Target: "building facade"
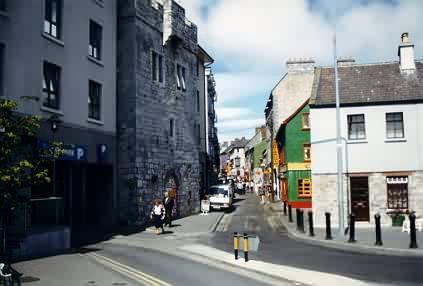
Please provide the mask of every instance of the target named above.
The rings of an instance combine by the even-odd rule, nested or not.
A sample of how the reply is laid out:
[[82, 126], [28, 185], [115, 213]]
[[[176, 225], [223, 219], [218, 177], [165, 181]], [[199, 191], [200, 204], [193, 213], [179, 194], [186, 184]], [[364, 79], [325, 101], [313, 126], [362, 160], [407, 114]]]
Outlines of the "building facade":
[[[408, 40], [408, 35], [403, 35], [398, 51], [400, 61], [376, 64], [348, 65], [339, 67], [341, 112], [341, 128], [343, 159], [343, 204], [345, 216], [353, 212], [357, 221], [365, 223], [374, 223], [374, 215], [379, 212], [383, 224], [391, 224], [391, 215], [396, 213], [405, 214], [414, 210], [420, 216], [423, 212], [422, 203], [423, 197], [423, 139], [422, 135], [423, 113], [423, 63], [414, 60], [413, 53], [414, 46]], [[336, 193], [336, 137], [334, 68], [319, 68], [316, 72], [316, 82], [310, 102], [311, 116], [313, 206], [316, 225], [324, 225], [324, 212], [338, 213], [338, 199]], [[333, 223], [338, 224], [338, 215], [333, 215]]]
[[248, 142], [248, 139], [247, 141], [244, 137], [240, 139], [236, 138], [228, 148], [227, 151], [228, 159], [230, 163], [230, 175], [235, 178], [238, 177], [244, 178], [246, 174], [245, 169], [246, 171], [245, 149], [245, 147]]
[[170, 191], [176, 202], [174, 212], [176, 216], [185, 216], [199, 210], [201, 172], [200, 160], [201, 144], [200, 113], [196, 111], [196, 98], [201, 84], [200, 75], [197, 71], [198, 61], [197, 27], [186, 19], [184, 9], [173, 0], [153, 1], [146, 0], [140, 1], [119, 1], [118, 36], [118, 123], [120, 218], [121, 224], [143, 224], [147, 221], [153, 200], [157, 198], [162, 198], [164, 191]]
[[[54, 163], [46, 164], [54, 183], [31, 188], [30, 203], [26, 206], [27, 214], [20, 223], [26, 236], [15, 257], [28, 257], [48, 254], [86, 241], [110, 231], [117, 224], [117, 196], [115, 164], [116, 100], [116, 1], [70, 1], [56, 0], [34, 1], [15, 1], [7, 0], [2, 2], [0, 14], [0, 98], [18, 100], [20, 113], [42, 116], [42, 123], [37, 138], [36, 146], [45, 146], [49, 140], [64, 142], [65, 155]], [[38, 98], [38, 101], [22, 100], [23, 96]], [[57, 128], [51, 128], [54, 121]]]

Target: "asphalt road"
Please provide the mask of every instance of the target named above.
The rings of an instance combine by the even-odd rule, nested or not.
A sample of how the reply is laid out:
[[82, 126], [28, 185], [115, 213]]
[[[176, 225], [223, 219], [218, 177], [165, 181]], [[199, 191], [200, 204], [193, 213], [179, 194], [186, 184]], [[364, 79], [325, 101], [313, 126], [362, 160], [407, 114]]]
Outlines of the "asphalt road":
[[411, 286], [423, 286], [423, 259], [419, 258], [384, 256], [358, 254], [310, 245], [289, 238], [285, 229], [273, 230], [267, 222], [264, 209], [253, 195], [242, 197], [235, 203], [236, 209], [221, 221], [227, 225], [218, 227], [226, 232], [217, 232], [208, 243], [212, 246], [229, 252], [233, 251], [231, 243], [234, 232], [253, 234], [258, 235], [260, 239], [259, 252], [250, 252], [250, 258], [272, 263], [323, 272], [337, 274], [367, 282], [386, 284], [390, 285]]
[[231, 272], [220, 269], [175, 256], [166, 255], [160, 252], [139, 248], [133, 248], [128, 246], [112, 245], [102, 245], [102, 250], [97, 251], [98, 254], [112, 259], [125, 265], [141, 271], [172, 285], [190, 286], [188, 285], [203, 286], [217, 285], [222, 286], [232, 286], [239, 285], [246, 286], [269, 285], [262, 282], [244, 277]]

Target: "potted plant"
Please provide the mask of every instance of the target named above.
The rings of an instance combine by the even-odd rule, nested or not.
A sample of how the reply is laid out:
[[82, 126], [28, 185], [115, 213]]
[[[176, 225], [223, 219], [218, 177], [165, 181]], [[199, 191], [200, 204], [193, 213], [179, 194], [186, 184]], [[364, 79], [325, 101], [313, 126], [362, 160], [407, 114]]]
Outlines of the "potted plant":
[[392, 226], [402, 226], [405, 219], [407, 214], [408, 216], [409, 212], [407, 209], [406, 211], [398, 209], [394, 209], [396, 210], [393, 210], [386, 213], [389, 214], [392, 220]]

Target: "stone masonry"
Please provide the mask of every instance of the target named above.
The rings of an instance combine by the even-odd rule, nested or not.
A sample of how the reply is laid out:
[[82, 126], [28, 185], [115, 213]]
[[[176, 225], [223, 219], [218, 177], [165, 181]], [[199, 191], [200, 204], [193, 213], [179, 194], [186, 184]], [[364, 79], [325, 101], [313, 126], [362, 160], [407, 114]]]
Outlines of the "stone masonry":
[[[199, 210], [199, 154], [200, 148], [195, 128], [199, 123], [201, 115], [195, 111], [195, 102], [199, 79], [196, 74], [197, 56], [197, 27], [185, 18], [185, 10], [172, 0], [123, 0], [119, 2], [118, 49], [118, 135], [120, 220], [121, 224], [140, 225], [147, 222], [154, 198], [163, 198], [163, 192], [173, 181], [176, 185], [177, 216], [186, 216]], [[152, 52], [162, 56], [164, 79], [162, 83], [153, 80], [152, 69]], [[176, 75], [177, 64], [186, 69], [185, 79], [187, 90], [178, 89]], [[171, 119], [173, 123], [174, 135], [170, 134]]]

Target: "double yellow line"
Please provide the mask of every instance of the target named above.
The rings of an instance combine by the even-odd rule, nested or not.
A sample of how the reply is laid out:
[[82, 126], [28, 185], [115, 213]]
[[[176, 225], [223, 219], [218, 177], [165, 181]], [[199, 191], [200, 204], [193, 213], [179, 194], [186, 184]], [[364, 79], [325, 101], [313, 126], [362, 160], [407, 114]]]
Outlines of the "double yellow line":
[[146, 283], [152, 286], [172, 286], [172, 285], [157, 278], [126, 265], [120, 263], [116, 261], [93, 252], [85, 254], [85, 255], [95, 260], [99, 263], [138, 282], [145, 284]]

